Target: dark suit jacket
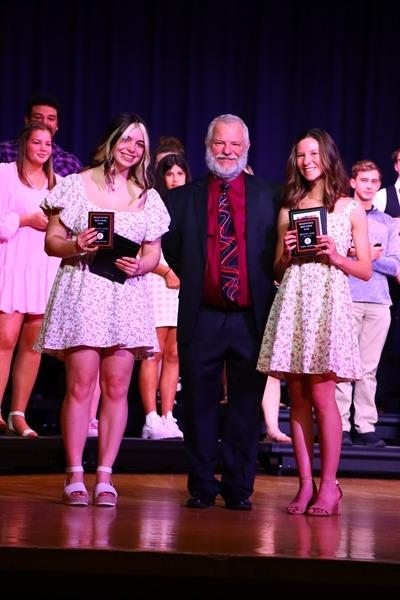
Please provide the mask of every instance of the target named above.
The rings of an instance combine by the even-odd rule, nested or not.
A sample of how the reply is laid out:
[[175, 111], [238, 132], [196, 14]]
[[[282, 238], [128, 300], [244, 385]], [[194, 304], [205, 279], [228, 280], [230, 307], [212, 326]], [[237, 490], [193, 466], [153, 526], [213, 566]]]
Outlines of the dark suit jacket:
[[[207, 247], [208, 201], [208, 176], [190, 184], [176, 188], [167, 194], [165, 201], [171, 217], [170, 230], [162, 237], [162, 247], [166, 260], [180, 278], [179, 310], [178, 319], [178, 341], [186, 343], [191, 337], [201, 303], [204, 280]], [[276, 186], [268, 183], [257, 177], [245, 174], [246, 198], [246, 212], [247, 264], [250, 289], [257, 328], [261, 339], [274, 293], [273, 263], [276, 243], [276, 211], [274, 205], [274, 197], [277, 191]]]

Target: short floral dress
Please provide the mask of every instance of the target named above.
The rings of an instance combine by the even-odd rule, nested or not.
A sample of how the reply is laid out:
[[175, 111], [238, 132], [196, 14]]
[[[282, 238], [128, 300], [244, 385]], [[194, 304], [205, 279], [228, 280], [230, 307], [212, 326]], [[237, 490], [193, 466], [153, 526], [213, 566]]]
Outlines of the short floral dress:
[[[257, 370], [282, 379], [285, 373], [302, 374], [329, 374], [335, 377], [337, 381], [351, 381], [361, 378], [361, 367], [358, 343], [353, 318], [353, 309], [347, 274], [337, 268], [314, 260], [304, 260], [292, 264], [286, 271], [276, 294], [268, 319], [262, 342], [257, 366]], [[328, 235], [334, 238], [338, 252], [346, 256], [352, 241], [350, 216], [358, 203], [352, 199], [340, 213], [328, 213], [327, 222]]]
[[[117, 346], [134, 350], [135, 358], [145, 358], [158, 349], [153, 313], [145, 276], [127, 278], [124, 284], [117, 283], [90, 272], [88, 265], [88, 256], [84, 256], [62, 261], [55, 279], [39, 336], [35, 349], [62, 357], [64, 349], [80, 346], [107, 348]], [[157, 191], [150, 189], [143, 207], [137, 211], [114, 211], [114, 231], [134, 242], [153, 241], [167, 231], [170, 219], [167, 209]], [[91, 203], [87, 197], [79, 174], [72, 174], [63, 179], [45, 199], [41, 205], [45, 211], [58, 210], [61, 222], [75, 235], [88, 227], [88, 211], [110, 211]]]

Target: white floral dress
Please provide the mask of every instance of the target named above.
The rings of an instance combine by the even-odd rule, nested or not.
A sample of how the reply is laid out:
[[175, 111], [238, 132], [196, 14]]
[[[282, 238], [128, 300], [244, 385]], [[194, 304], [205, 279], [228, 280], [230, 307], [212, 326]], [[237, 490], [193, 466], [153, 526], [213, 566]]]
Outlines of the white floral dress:
[[[293, 263], [286, 271], [276, 294], [268, 319], [261, 346], [257, 367], [262, 372], [283, 378], [285, 373], [304, 374], [333, 374], [338, 381], [349, 381], [361, 378], [361, 368], [358, 342], [353, 320], [353, 310], [347, 275], [339, 269], [313, 260], [308, 260], [303, 262]], [[344, 210], [338, 213], [329, 213], [327, 218], [328, 234], [334, 238], [338, 252], [346, 256], [351, 243], [351, 223], [349, 218], [358, 203], [352, 199], [347, 205]]]
[[[35, 346], [36, 350], [62, 356], [64, 350], [71, 347], [84, 346], [103, 348], [118, 346], [133, 349], [136, 358], [143, 358], [158, 350], [158, 345], [151, 302], [145, 276], [128, 278], [124, 284], [117, 283], [90, 272], [87, 262], [87, 256], [61, 262], [50, 296], [39, 337]], [[168, 230], [170, 218], [164, 203], [155, 189], [149, 189], [143, 209], [133, 211], [114, 211], [114, 226], [115, 232], [135, 242], [153, 241]], [[63, 179], [45, 199], [41, 205], [45, 211], [58, 209], [61, 222], [75, 235], [88, 227], [88, 212], [107, 210], [92, 204], [86, 196], [80, 175], [72, 174]]]
[[[155, 323], [155, 327], [177, 327], [178, 302], [179, 290], [173, 289], [167, 287], [165, 278], [154, 273], [148, 273], [146, 277], [149, 290], [152, 299], [154, 311]], [[162, 253], [161, 252], [160, 264], [168, 267], [168, 265]]]

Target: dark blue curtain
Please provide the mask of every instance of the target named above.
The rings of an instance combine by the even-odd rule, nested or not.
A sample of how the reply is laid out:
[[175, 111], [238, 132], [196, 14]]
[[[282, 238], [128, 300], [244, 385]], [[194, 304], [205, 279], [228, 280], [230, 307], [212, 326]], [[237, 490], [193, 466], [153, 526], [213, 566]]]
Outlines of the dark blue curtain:
[[226, 112], [238, 113], [249, 126], [251, 138], [250, 162], [257, 174], [279, 182], [283, 177], [286, 159], [293, 140], [303, 129], [313, 126], [326, 128], [337, 142], [347, 167], [362, 157], [376, 160], [384, 172], [384, 183], [391, 183], [395, 178], [390, 159], [391, 150], [400, 145], [400, 95], [398, 82], [400, 6], [390, 9], [388, 3], [354, 2], [269, 2], [261, 9], [252, 0], [223, 3], [204, 1], [173, 2], [114, 0], [108, 4], [94, 0], [50, 1], [46, 0], [8, 1], [3, 5], [0, 27], [0, 139], [15, 138], [22, 124], [26, 99], [33, 92], [46, 92], [58, 96], [62, 109], [57, 143], [87, 162], [94, 146], [115, 113], [124, 110], [139, 112], [148, 123], [153, 146], [161, 134], [175, 135], [183, 140], [194, 176], [204, 173], [204, 138], [208, 124], [216, 115]]

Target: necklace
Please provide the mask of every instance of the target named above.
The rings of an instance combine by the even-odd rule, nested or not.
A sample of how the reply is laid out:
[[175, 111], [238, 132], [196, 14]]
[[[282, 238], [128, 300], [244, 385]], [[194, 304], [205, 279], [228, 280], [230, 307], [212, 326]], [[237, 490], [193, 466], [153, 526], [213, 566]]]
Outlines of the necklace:
[[39, 175], [33, 176], [36, 172], [29, 175], [29, 174], [25, 172], [25, 176], [31, 187], [37, 189], [41, 189], [47, 180], [47, 177], [43, 171], [40, 171]]

